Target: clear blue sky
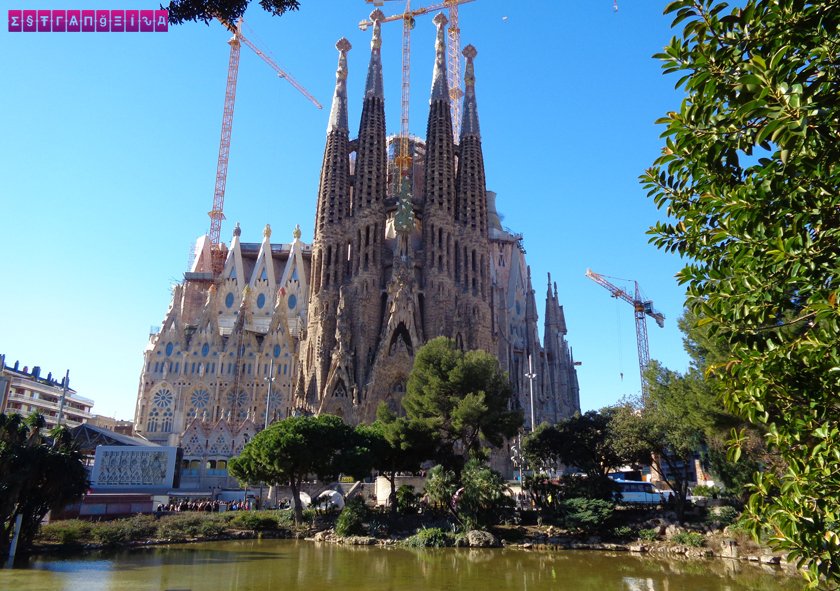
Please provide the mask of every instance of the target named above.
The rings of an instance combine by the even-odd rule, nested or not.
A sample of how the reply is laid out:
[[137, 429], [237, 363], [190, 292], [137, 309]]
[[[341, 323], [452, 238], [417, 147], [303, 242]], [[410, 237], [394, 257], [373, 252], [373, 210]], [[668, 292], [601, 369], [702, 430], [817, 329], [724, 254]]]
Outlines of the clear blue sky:
[[[0, 152], [0, 228], [5, 250], [0, 306], [0, 350], [8, 359], [61, 375], [69, 367], [72, 387], [96, 402], [93, 412], [132, 419], [148, 327], [160, 324], [170, 300], [170, 286], [182, 279], [195, 238], [207, 231], [212, 200], [228, 59], [228, 35], [219, 24], [188, 23], [163, 34], [9, 34], [4, 9], [0, 51], [5, 58], [0, 110], [5, 116]], [[612, 0], [478, 0], [461, 8], [462, 43], [477, 46], [476, 75], [488, 188], [497, 192], [504, 225], [523, 234], [540, 307], [544, 304], [547, 271], [557, 283], [577, 361], [583, 409], [603, 407], [640, 390], [632, 308], [583, 276], [587, 267], [604, 274], [636, 279], [667, 319], [664, 330], [649, 322], [651, 356], [680, 371], [688, 365], [676, 323], [682, 309], [683, 291], [673, 279], [681, 261], [648, 245], [647, 228], [661, 216], [636, 180], [661, 150], [657, 118], [678, 105], [680, 97], [652, 57], [672, 36], [660, 1], [621, 0], [615, 13]], [[255, 4], [245, 17], [257, 43], [325, 105], [319, 112], [248, 49], [242, 50], [222, 236], [228, 242], [235, 222], [241, 222], [243, 241], [259, 242], [264, 223], [272, 224], [274, 241], [290, 241], [293, 225], [300, 223], [304, 239], [311, 242], [317, 187], [337, 56], [334, 44], [343, 35], [351, 41], [349, 87], [351, 128], [357, 128], [371, 35], [356, 26], [372, 9], [364, 0], [302, 0], [301, 11], [272, 19]], [[419, 17], [412, 38], [411, 133], [424, 136], [436, 31], [429, 16]], [[401, 25], [384, 24], [382, 45], [388, 133], [399, 130]], [[19, 8], [157, 8], [158, 1], [29, 0]], [[401, 10], [401, 2], [387, 2], [386, 15]]]

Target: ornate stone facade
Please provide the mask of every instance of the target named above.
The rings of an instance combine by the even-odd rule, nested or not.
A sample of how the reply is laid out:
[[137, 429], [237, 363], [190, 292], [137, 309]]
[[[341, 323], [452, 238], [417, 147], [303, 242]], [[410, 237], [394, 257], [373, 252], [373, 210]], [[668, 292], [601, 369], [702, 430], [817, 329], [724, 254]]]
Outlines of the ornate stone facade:
[[[242, 244], [236, 229], [221, 277], [213, 278], [208, 240], [200, 238], [191, 270], [175, 291], [161, 330], [152, 335], [145, 357], [135, 419], [135, 428], [150, 440], [184, 446], [184, 466], [210, 461], [210, 441], [224, 430], [232, 456], [245, 434], [251, 436], [268, 421], [295, 413], [333, 413], [352, 423], [372, 420], [382, 400], [398, 410], [417, 348], [429, 339], [445, 334], [464, 348], [479, 348], [495, 353], [512, 380], [516, 395], [512, 404], [523, 408], [529, 426], [532, 388], [535, 422], [555, 422], [579, 410], [578, 384], [556, 285], [548, 282], [543, 340], [539, 338], [536, 297], [520, 236], [502, 228], [492, 192], [487, 192], [475, 88], [475, 48], [467, 46], [463, 122], [457, 144], [453, 139], [444, 45], [446, 19], [439, 14], [432, 92], [425, 140], [386, 137], [379, 22], [375, 22], [358, 138], [350, 139], [346, 87], [350, 46], [346, 39], [338, 41], [339, 61], [316, 206], [314, 239], [311, 247], [301, 242], [298, 229], [291, 244], [271, 244], [268, 226], [261, 244]], [[408, 166], [398, 166], [396, 144], [408, 145], [414, 160]], [[267, 403], [269, 377], [273, 378], [271, 401]], [[227, 449], [211, 458], [222, 462]]]

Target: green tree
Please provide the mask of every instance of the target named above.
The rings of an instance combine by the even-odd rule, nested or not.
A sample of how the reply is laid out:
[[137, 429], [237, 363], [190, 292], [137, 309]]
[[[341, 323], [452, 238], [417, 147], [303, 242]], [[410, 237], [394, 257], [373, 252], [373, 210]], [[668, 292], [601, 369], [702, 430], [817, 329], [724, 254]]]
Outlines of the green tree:
[[454, 500], [454, 509], [459, 520], [466, 529], [474, 529], [489, 526], [498, 523], [505, 513], [513, 509], [513, 503], [505, 479], [497, 472], [477, 459], [471, 459], [466, 464], [461, 474], [461, 488], [456, 492]]
[[443, 465], [436, 465], [428, 472], [424, 490], [430, 506], [432, 508], [439, 511], [453, 511], [452, 501], [455, 494], [459, 487], [459, 481], [454, 471], [448, 470]]
[[360, 425], [355, 428], [361, 444], [367, 451], [367, 463], [388, 480], [390, 486], [389, 505], [393, 515], [397, 509], [397, 499], [396, 476], [398, 472], [413, 472], [419, 470], [422, 463], [434, 456], [436, 440], [425, 422], [409, 420], [405, 417], [397, 417], [387, 406], [383, 401], [377, 409], [377, 419], [372, 425]]
[[612, 409], [604, 409], [600, 411], [591, 411], [568, 418], [555, 425], [541, 425], [523, 440], [523, 453], [530, 466], [557, 471], [562, 467], [573, 467], [586, 474], [585, 479], [572, 475], [563, 477], [553, 494], [546, 495], [546, 491], [552, 488], [550, 483], [538, 478], [532, 478], [527, 482], [540, 490], [532, 490], [532, 496], [536, 499], [544, 499], [562, 496], [581, 496], [591, 498], [611, 499], [616, 491], [615, 483], [607, 476], [610, 472], [627, 463], [628, 459], [621, 456], [611, 443], [610, 432]]
[[610, 427], [611, 446], [619, 456], [634, 464], [651, 464], [674, 493], [675, 507], [679, 520], [683, 518], [688, 492], [688, 487], [694, 471], [694, 460], [704, 441], [702, 428], [698, 426], [685, 402], [690, 385], [681, 375], [665, 368], [653, 361], [648, 371], [649, 389], [648, 395], [643, 401], [627, 402], [613, 409]]
[[608, 408], [599, 411], [590, 411], [567, 418], [555, 425], [542, 424], [523, 440], [523, 453], [530, 464], [535, 465], [547, 459], [555, 469], [560, 465], [574, 466], [591, 478], [605, 477], [610, 472], [626, 463], [626, 458], [621, 457], [611, 444], [609, 437], [612, 409]]
[[0, 533], [0, 555], [6, 555], [9, 549], [16, 519], [19, 514], [22, 518], [18, 550], [24, 552], [30, 547], [40, 523], [48, 511], [60, 509], [80, 499], [88, 487], [87, 475], [81, 455], [72, 443], [69, 432], [63, 427], [55, 428], [47, 439], [40, 434], [45, 424], [42, 415], [34, 414], [24, 420], [19, 414], [0, 414], [0, 521], [3, 529]]
[[513, 507], [513, 502], [508, 493], [507, 484], [502, 476], [477, 458], [473, 458], [467, 461], [459, 475], [441, 465], [436, 465], [429, 471], [425, 487], [425, 493], [432, 508], [441, 511], [447, 511], [454, 520], [467, 530], [487, 526], [498, 522], [505, 512]]
[[[678, 323], [684, 335], [684, 346], [691, 359], [691, 368], [680, 378], [687, 383], [683, 391], [683, 403], [693, 424], [703, 432], [704, 442], [702, 455], [716, 481], [722, 484], [727, 495], [746, 499], [747, 486], [752, 480], [754, 474], [760, 470], [779, 470], [780, 462], [778, 455], [770, 452], [764, 441], [766, 431], [761, 424], [752, 424], [725, 409], [719, 402], [727, 384], [724, 376], [716, 369], [725, 365], [730, 350], [723, 343], [709, 334], [709, 325], [701, 323], [690, 310], [686, 310]], [[736, 463], [727, 452], [729, 440], [734, 429], [741, 432], [741, 456]]]
[[268, 428], [257, 434], [245, 447], [239, 456], [231, 459], [229, 465], [230, 473], [242, 482], [263, 482], [273, 484], [288, 484], [292, 492], [295, 521], [300, 524], [303, 520], [300, 498], [301, 483], [312, 474], [322, 480], [329, 480], [336, 477], [349, 466], [358, 467], [358, 449], [354, 431], [338, 417], [330, 415], [291, 417], [274, 423]]
[[807, 0], [747, 0], [734, 9], [717, 0], [678, 0], [665, 9], [683, 29], [660, 54], [665, 70], [683, 75], [677, 84], [687, 94], [678, 110], [664, 117], [666, 148], [642, 179], [656, 203], [670, 218], [653, 226], [653, 243], [689, 261], [677, 277], [687, 288], [687, 305], [729, 349], [728, 359], [716, 369], [726, 382], [721, 396], [728, 410], [766, 430], [768, 446], [784, 460], [784, 474], [757, 474], [746, 511], [755, 530], [770, 527], [770, 543], [803, 566], [812, 586], [821, 578], [840, 582], [840, 472], [837, 467], [840, 450], [840, 423], [837, 402], [840, 391], [840, 314], [838, 303], [840, 247], [840, 91], [840, 15], [836, 3]]
[[423, 422], [440, 435], [440, 443], [438, 459], [447, 465], [458, 467], [461, 453], [471, 457], [483, 457], [483, 442], [499, 448], [506, 438], [514, 436], [523, 423], [522, 412], [510, 410], [512, 390], [506, 374], [501, 371], [497, 359], [485, 351], [477, 350], [465, 352], [460, 350], [452, 339], [440, 336], [430, 341], [418, 350], [407, 386], [407, 392], [402, 402], [409, 419]]
[[[187, 21], [202, 21], [206, 23], [218, 17], [232, 24], [244, 14], [251, 0], [171, 0], [167, 7], [169, 14], [169, 19], [172, 24], [181, 24]], [[299, 7], [299, 0], [260, 0], [259, 3], [262, 8], [273, 15], [278, 16], [288, 11], [296, 11]]]

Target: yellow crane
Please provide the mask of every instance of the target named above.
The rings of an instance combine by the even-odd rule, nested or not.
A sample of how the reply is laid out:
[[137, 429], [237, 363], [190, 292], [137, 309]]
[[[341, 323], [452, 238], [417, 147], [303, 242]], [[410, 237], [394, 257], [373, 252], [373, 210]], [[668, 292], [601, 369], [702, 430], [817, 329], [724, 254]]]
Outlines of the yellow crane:
[[665, 316], [654, 309], [652, 300], [642, 298], [638, 282], [634, 281], [635, 290], [632, 296], [625, 290], [611, 283], [604, 276], [587, 269], [585, 276], [594, 281], [609, 291], [613, 297], [621, 299], [633, 306], [636, 328], [637, 345], [641, 380], [642, 396], [646, 399], [649, 389], [649, 385], [645, 376], [645, 372], [650, 362], [648, 336], [646, 321], [647, 316], [653, 317], [659, 327], [664, 327]]

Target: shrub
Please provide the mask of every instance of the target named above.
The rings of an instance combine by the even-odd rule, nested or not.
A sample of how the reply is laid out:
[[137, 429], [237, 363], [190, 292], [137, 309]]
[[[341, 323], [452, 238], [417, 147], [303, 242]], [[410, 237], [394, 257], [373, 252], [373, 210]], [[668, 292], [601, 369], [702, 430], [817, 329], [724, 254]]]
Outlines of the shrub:
[[698, 485], [692, 488], [693, 496], [705, 497], [717, 499], [723, 491], [719, 488], [714, 486]]
[[431, 547], [436, 548], [448, 547], [454, 545], [454, 539], [452, 535], [439, 528], [424, 528], [419, 530], [412, 536], [406, 539], [404, 543], [406, 546], [419, 548], [422, 547], [427, 548]]
[[451, 508], [452, 499], [459, 486], [458, 480], [456, 474], [452, 471], [446, 470], [442, 465], [436, 465], [429, 471], [425, 485], [425, 491], [430, 503], [431, 508], [439, 510], [446, 510]]
[[271, 530], [277, 529], [278, 525], [277, 517], [269, 512], [257, 512], [245, 511], [238, 514], [231, 522], [231, 526], [238, 528], [258, 531]]
[[40, 535], [41, 539], [67, 545], [75, 545], [80, 544], [90, 539], [91, 535], [91, 524], [88, 522], [74, 519], [70, 520], [56, 521], [43, 526], [40, 531]]
[[499, 523], [506, 513], [513, 509], [513, 501], [509, 495], [509, 491], [505, 480], [500, 474], [478, 460], [469, 460], [461, 473], [462, 490], [454, 496], [457, 515], [467, 529], [480, 529], [487, 526]]
[[159, 538], [168, 539], [179, 541], [192, 537], [198, 537], [201, 533], [201, 527], [204, 521], [199, 515], [179, 515], [175, 516], [162, 517], [158, 526], [157, 534]]
[[354, 497], [348, 501], [338, 517], [336, 521], [335, 529], [336, 535], [344, 537], [354, 535], [363, 535], [367, 533], [364, 524], [368, 511], [363, 499], [359, 497]]
[[397, 490], [396, 495], [397, 511], [401, 514], [405, 515], [417, 513], [419, 499], [420, 495], [414, 492], [414, 487], [409, 485], [401, 485]]
[[614, 512], [615, 507], [613, 502], [599, 499], [578, 498], [565, 499], [559, 504], [563, 526], [570, 530], [587, 533], [603, 530]]
[[226, 533], [227, 529], [224, 520], [207, 520], [202, 522], [198, 529], [201, 536], [210, 537], [218, 537]]
[[638, 531], [638, 535], [639, 539], [646, 541], [654, 541], [658, 539], [659, 535], [658, 529], [654, 528], [648, 529], [642, 529]]
[[123, 545], [131, 542], [149, 539], [155, 537], [158, 525], [152, 516], [137, 515], [131, 518], [99, 523], [92, 525], [91, 532], [93, 540], [97, 543], [109, 546]]
[[677, 544], [695, 547], [700, 547], [704, 545], [705, 539], [702, 534], [695, 532], [680, 532], [673, 535], [669, 540]]
[[107, 546], [114, 546], [126, 544], [132, 540], [129, 528], [121, 521], [113, 521], [109, 522], [103, 522], [96, 525], [92, 530], [92, 537], [95, 542]]
[[713, 507], [706, 520], [708, 524], [717, 526], [722, 528], [734, 524], [738, 519], [740, 515], [739, 511], [733, 507], [729, 506]]
[[631, 538], [634, 534], [634, 529], [629, 526], [620, 526], [613, 528], [612, 532], [611, 532], [614, 538], [623, 540]]

